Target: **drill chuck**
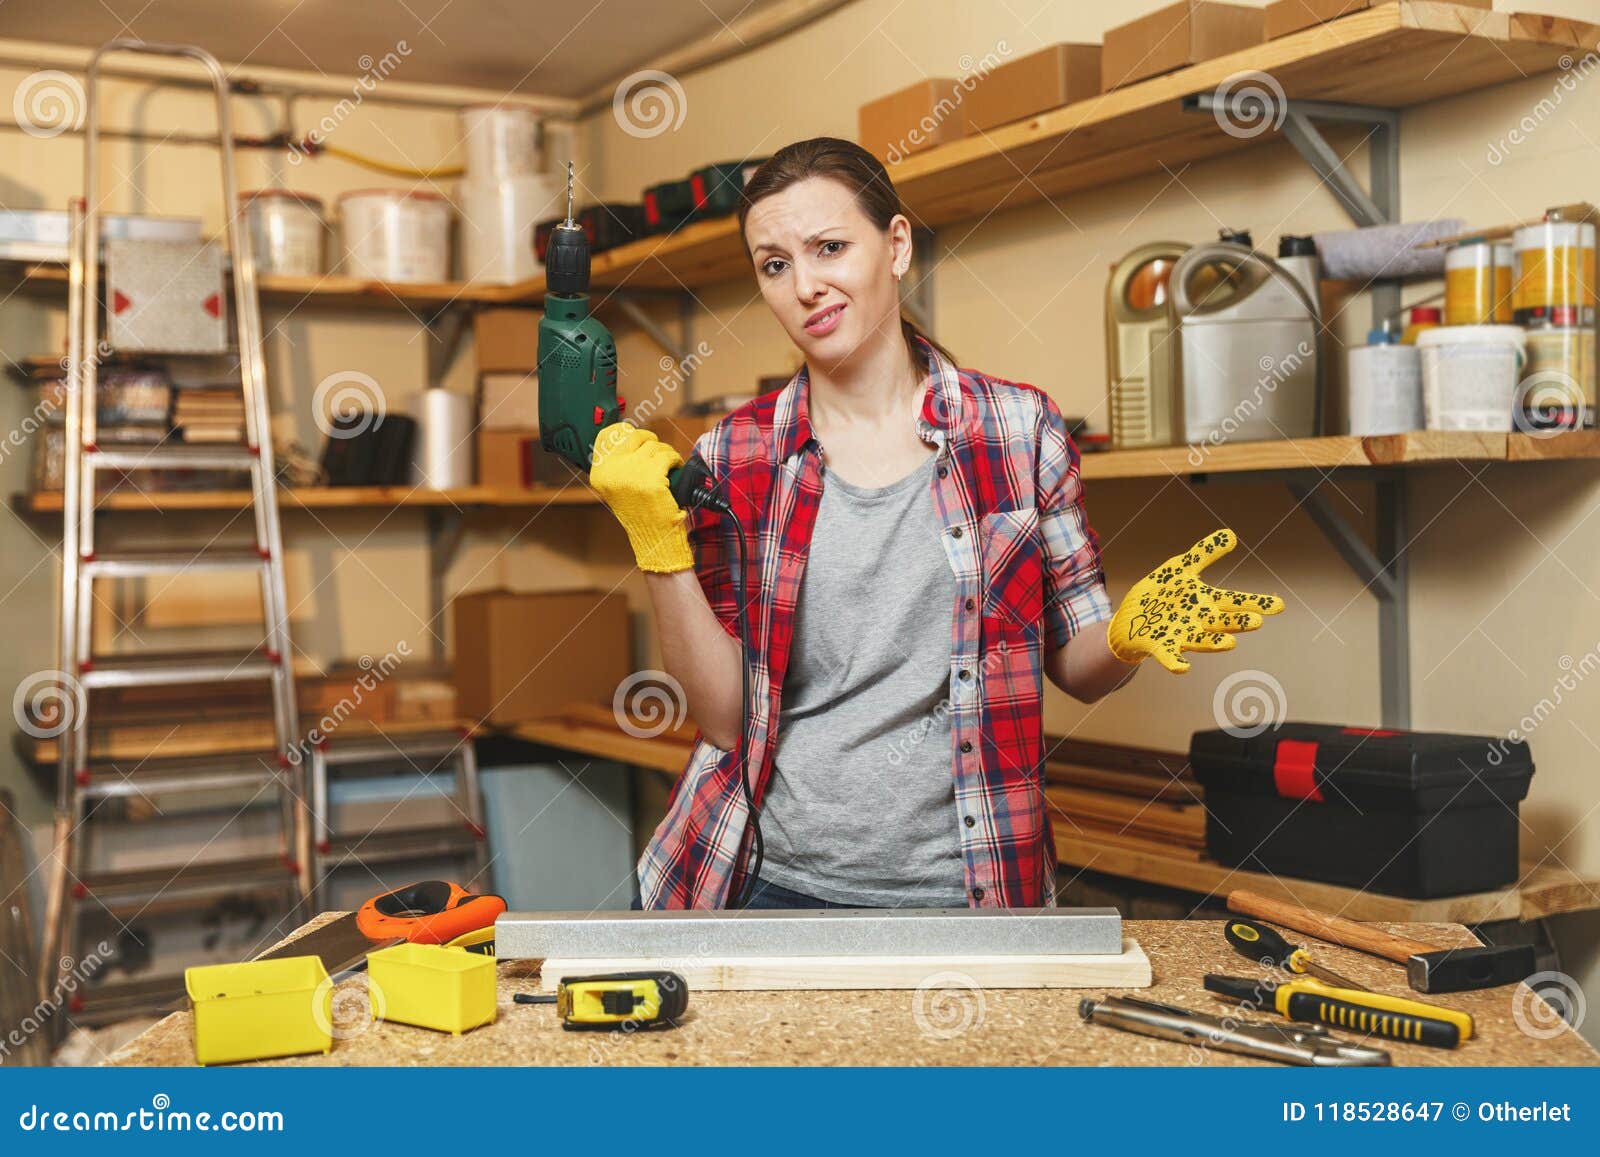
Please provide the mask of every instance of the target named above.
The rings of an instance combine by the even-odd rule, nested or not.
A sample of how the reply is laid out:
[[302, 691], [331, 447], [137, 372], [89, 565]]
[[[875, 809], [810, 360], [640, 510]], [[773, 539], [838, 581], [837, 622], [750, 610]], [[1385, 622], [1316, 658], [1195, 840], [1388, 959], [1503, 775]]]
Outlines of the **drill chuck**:
[[552, 231], [545, 259], [546, 280], [548, 292], [567, 295], [588, 293], [590, 278], [590, 251], [586, 234], [581, 226], [562, 223]]

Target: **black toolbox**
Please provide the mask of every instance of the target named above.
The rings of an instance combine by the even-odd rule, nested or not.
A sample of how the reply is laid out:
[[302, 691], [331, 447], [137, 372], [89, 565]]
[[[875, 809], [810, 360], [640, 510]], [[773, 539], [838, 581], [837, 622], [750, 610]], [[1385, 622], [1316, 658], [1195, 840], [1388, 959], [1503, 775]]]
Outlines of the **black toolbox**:
[[1533, 770], [1530, 750], [1524, 741], [1490, 737], [1288, 722], [1257, 734], [1226, 729], [1194, 732], [1189, 749], [1190, 765], [1205, 790], [1207, 852], [1222, 865], [1339, 884], [1390, 895], [1428, 898], [1491, 890], [1516, 882], [1519, 874], [1517, 805], [1525, 797]]

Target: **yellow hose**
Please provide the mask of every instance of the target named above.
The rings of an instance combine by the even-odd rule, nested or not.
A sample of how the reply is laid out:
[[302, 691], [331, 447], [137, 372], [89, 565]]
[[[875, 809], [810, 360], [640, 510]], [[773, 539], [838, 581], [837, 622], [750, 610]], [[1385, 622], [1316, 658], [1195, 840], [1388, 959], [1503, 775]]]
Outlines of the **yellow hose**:
[[421, 168], [384, 161], [358, 152], [330, 144], [321, 144], [319, 150], [378, 172], [393, 176], [435, 179], [458, 177], [464, 174], [465, 168], [461, 165]]

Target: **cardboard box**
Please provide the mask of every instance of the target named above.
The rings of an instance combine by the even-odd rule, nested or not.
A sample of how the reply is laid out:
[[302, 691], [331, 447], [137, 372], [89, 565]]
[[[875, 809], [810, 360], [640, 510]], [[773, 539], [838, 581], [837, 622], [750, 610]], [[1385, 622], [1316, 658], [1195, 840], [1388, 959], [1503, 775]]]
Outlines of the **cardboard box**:
[[646, 427], [662, 441], [673, 447], [686, 461], [698, 437], [713, 428], [726, 416], [725, 411], [701, 415], [675, 415], [653, 419]]
[[[1265, 34], [1268, 39], [1274, 39], [1317, 24], [1333, 20], [1345, 15], [1377, 6], [1390, 0], [1277, 0], [1265, 7]], [[1493, 0], [1449, 0], [1459, 6], [1488, 10], [1492, 8]]]
[[877, 157], [891, 164], [911, 154], [961, 138], [967, 134], [966, 101], [971, 95], [966, 85], [950, 77], [925, 80], [860, 106], [858, 113], [859, 142]]
[[561, 485], [572, 480], [572, 472], [559, 458], [542, 449], [538, 429], [491, 430], [481, 428], [476, 432], [479, 485], [500, 489], [528, 489], [540, 484]]
[[536, 372], [498, 372], [481, 374], [479, 386], [479, 428], [493, 430], [526, 429], [537, 427], [539, 420], [538, 376]]
[[1261, 43], [1265, 39], [1264, 10], [1203, 0], [1186, 0], [1107, 31], [1102, 41], [1102, 91], [1107, 91]]
[[474, 332], [478, 373], [509, 371], [530, 372], [537, 370], [537, 327], [542, 315], [536, 310], [516, 308], [483, 309], [474, 314]]
[[454, 684], [443, 679], [395, 679], [391, 715], [393, 722], [437, 722], [443, 724], [452, 723], [457, 717], [457, 693]]
[[333, 666], [321, 680], [297, 682], [297, 697], [303, 728], [321, 727], [321, 720], [326, 717], [336, 726], [345, 720], [354, 719], [378, 723], [386, 722], [391, 718], [394, 696], [394, 682], [383, 677], [376, 667], [364, 668], [351, 663]]
[[594, 590], [528, 593], [495, 590], [459, 595], [451, 603], [455, 647], [454, 670], [458, 709], [468, 721], [507, 724], [547, 715], [575, 702], [610, 704], [617, 688], [632, 670], [629, 610], [624, 595]]
[[1058, 44], [996, 67], [979, 81], [965, 99], [970, 131], [984, 130], [1031, 117], [1041, 112], [1098, 95], [1101, 82], [1101, 47], [1097, 44]]

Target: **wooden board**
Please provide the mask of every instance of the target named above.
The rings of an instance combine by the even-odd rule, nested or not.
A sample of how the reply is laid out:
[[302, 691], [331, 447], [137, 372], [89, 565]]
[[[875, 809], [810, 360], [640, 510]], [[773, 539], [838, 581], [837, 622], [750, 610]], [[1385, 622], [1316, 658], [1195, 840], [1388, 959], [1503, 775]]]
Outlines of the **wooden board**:
[[539, 978], [544, 991], [554, 991], [564, 977], [632, 971], [670, 970], [682, 976], [692, 991], [781, 991], [1075, 988], [1146, 988], [1152, 983], [1151, 963], [1137, 941], [1126, 938], [1121, 954], [1072, 954], [974, 957], [970, 956], [890, 957], [833, 956], [664, 959], [622, 957], [544, 960]]
[[1337, 885], [1226, 867], [1206, 858], [1202, 852], [1144, 838], [1135, 833], [1122, 833], [1056, 819], [1052, 823], [1060, 863], [1204, 895], [1222, 896], [1232, 889], [1244, 888], [1358, 920], [1422, 921], [1474, 924], [1500, 920], [1534, 920], [1559, 913], [1600, 909], [1600, 880], [1583, 877], [1556, 865], [1526, 865], [1519, 883], [1496, 891], [1430, 899], [1396, 897]]
[[1118, 831], [1131, 832], [1195, 849], [1203, 848], [1205, 841], [1205, 813], [1203, 804], [1197, 799], [1184, 803], [1168, 803], [1109, 794], [1105, 792], [1047, 784], [1044, 790], [1047, 806], [1053, 813], [1080, 825], [1089, 824]]

